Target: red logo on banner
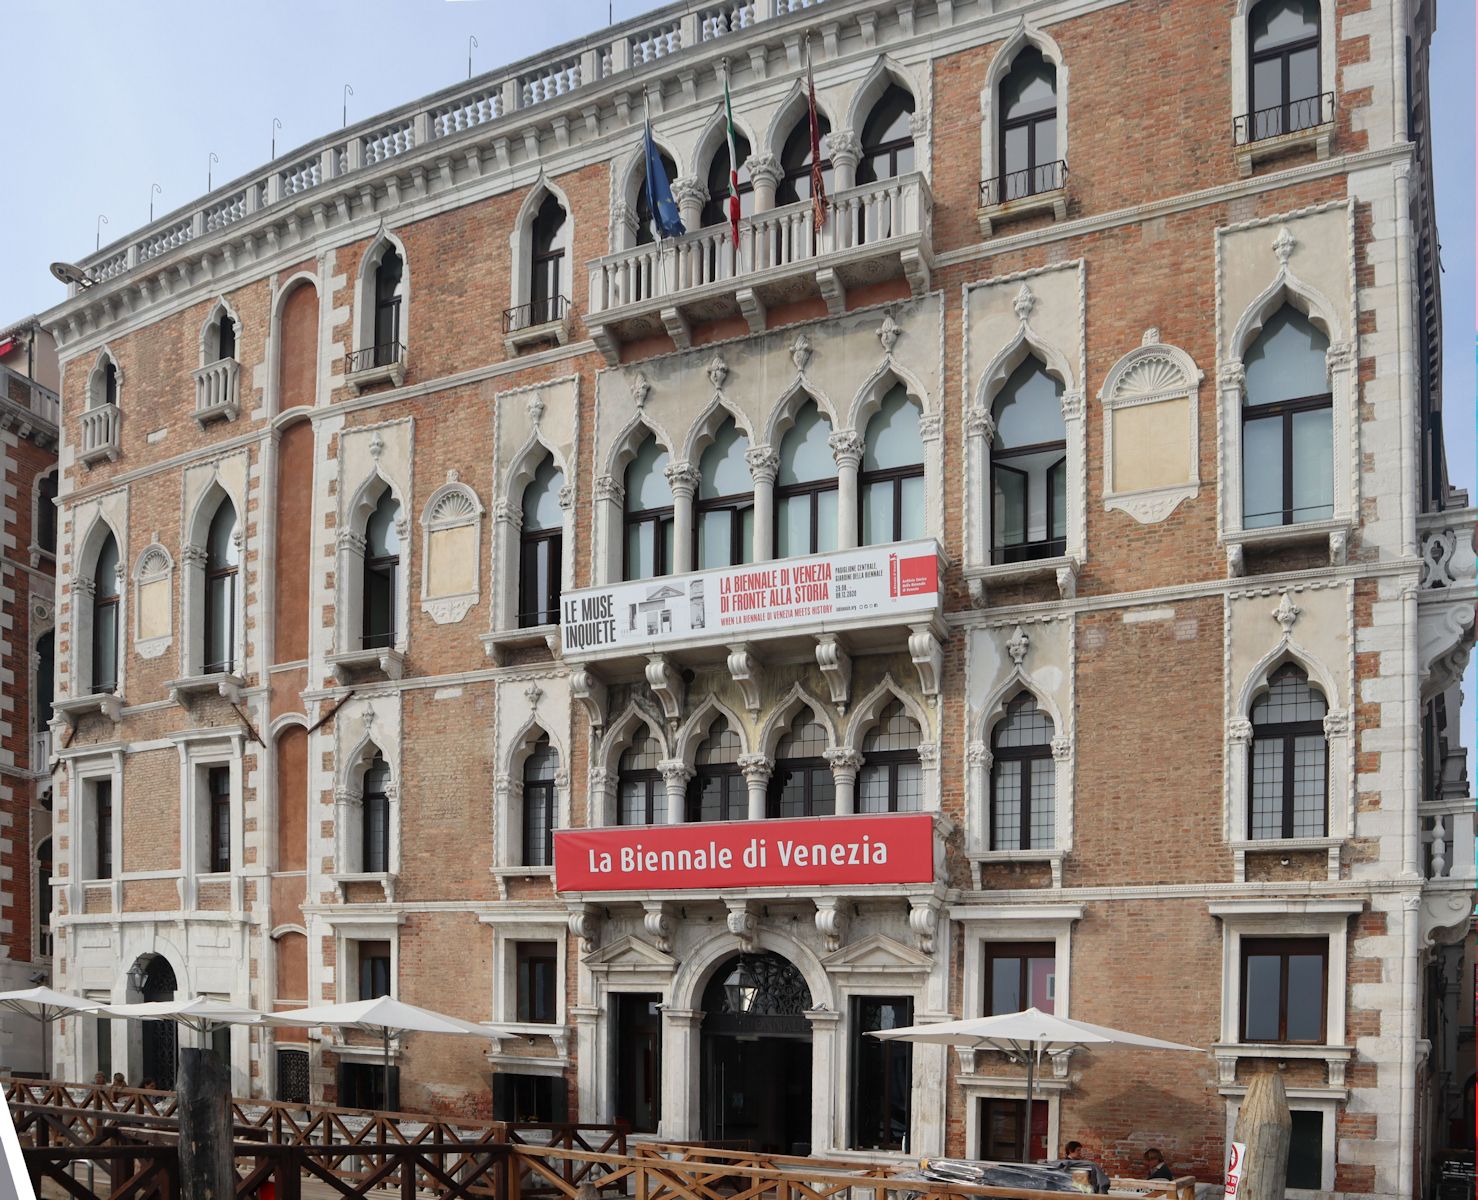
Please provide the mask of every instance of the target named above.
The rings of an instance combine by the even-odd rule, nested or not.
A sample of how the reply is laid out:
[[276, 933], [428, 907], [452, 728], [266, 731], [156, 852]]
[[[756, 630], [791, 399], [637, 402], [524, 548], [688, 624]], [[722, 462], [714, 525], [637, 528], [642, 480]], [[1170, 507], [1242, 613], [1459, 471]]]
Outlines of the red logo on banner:
[[556, 891], [640, 891], [669, 889], [924, 883], [933, 881], [933, 819], [927, 813], [611, 828], [554, 832]]
[[889, 558], [890, 596], [894, 598], [932, 593], [938, 592], [937, 559], [933, 554], [901, 558], [892, 553]]

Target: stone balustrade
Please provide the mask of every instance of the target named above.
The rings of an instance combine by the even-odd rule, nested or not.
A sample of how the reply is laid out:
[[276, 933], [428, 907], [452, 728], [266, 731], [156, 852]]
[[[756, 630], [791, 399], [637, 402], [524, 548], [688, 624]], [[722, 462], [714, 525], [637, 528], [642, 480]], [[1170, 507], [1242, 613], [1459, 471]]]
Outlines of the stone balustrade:
[[236, 360], [227, 358], [211, 363], [194, 371], [196, 394], [195, 418], [202, 426], [215, 419], [234, 420], [239, 414], [239, 365]]
[[89, 465], [106, 460], [116, 460], [119, 454], [121, 425], [120, 410], [116, 404], [102, 404], [83, 412], [81, 418], [81, 439], [80, 456], [82, 461]]

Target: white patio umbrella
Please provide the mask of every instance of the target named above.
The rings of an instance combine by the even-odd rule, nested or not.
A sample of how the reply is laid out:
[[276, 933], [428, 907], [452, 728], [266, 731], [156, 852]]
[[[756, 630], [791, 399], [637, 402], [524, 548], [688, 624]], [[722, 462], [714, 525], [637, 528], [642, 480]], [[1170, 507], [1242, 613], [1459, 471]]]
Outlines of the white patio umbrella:
[[390, 1059], [389, 1042], [393, 1032], [424, 1032], [460, 1036], [473, 1036], [491, 1039], [494, 1035], [492, 1030], [465, 1020], [404, 1003], [386, 996], [373, 999], [292, 1010], [282, 1010], [261, 1016], [261, 1024], [277, 1027], [328, 1027], [357, 1030], [379, 1035], [382, 1041], [384, 1068], [384, 1099], [388, 1106], [390, 1096]]
[[236, 1024], [253, 1025], [262, 1021], [262, 1013], [204, 996], [197, 996], [190, 999], [105, 1005], [99, 1011], [99, 1015], [130, 1019], [168, 1021], [193, 1030], [204, 1039], [222, 1027]]
[[1033, 1007], [1020, 1012], [870, 1032], [872, 1036], [882, 1039], [1000, 1051], [1027, 1063], [1026, 1116], [1022, 1126], [1022, 1158], [1025, 1162], [1031, 1120], [1036, 1068], [1043, 1054], [1052, 1055], [1078, 1047], [1121, 1046], [1200, 1053], [1196, 1047], [1140, 1035], [1044, 1013]]
[[42, 1026], [42, 1062], [43, 1074], [49, 1074], [47, 1063], [50, 1026], [57, 1020], [74, 1013], [91, 1013], [103, 1006], [102, 1002], [58, 992], [46, 987], [41, 987], [0, 993], [0, 1007], [39, 1020]]

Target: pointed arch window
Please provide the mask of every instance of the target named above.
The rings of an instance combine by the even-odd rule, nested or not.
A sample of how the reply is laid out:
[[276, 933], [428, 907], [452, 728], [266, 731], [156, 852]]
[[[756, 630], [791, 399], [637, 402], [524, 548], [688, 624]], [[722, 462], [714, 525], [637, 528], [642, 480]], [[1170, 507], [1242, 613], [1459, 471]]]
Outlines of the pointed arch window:
[[222, 303], [217, 306], [214, 318], [210, 323], [205, 335], [205, 359], [207, 363], [234, 359], [236, 355], [236, 346], [237, 334], [236, 323]]
[[563, 514], [558, 498], [565, 482], [551, 455], [546, 454], [523, 493], [520, 544], [519, 602], [518, 623], [522, 629], [558, 622], [561, 578]]
[[674, 513], [672, 493], [666, 475], [670, 456], [650, 433], [641, 444], [625, 472], [624, 545], [623, 579], [638, 580], [665, 576], [671, 571], [674, 531]]
[[1027, 45], [1017, 55], [999, 86], [998, 202], [1003, 203], [1060, 187], [1056, 66], [1035, 46]]
[[544, 867], [553, 865], [553, 834], [556, 822], [556, 778], [559, 768], [559, 753], [552, 745], [547, 733], [543, 733], [534, 743], [523, 764], [522, 793], [523, 825], [522, 834], [523, 865]]
[[[659, 241], [661, 236], [656, 224], [651, 201], [649, 197], [644, 174], [637, 193], [635, 209], [637, 222], [636, 237], [636, 245], [647, 244]], [[660, 148], [658, 152], [668, 181], [677, 178], [677, 171], [672, 157]]]
[[99, 550], [93, 576], [91, 660], [91, 675], [90, 690], [94, 693], [111, 693], [117, 691], [118, 679], [120, 582], [119, 577], [119, 549], [115, 536], [110, 532], [106, 536]]
[[222, 499], [208, 529], [206, 551], [204, 632], [204, 670], [205, 674], [232, 673], [235, 667], [235, 629], [237, 620], [240, 552], [237, 542], [237, 522], [235, 508], [229, 500]]
[[1066, 428], [1062, 413], [1063, 384], [1049, 375], [1040, 360], [1030, 355], [1008, 378], [992, 407], [995, 429], [991, 453], [993, 562], [1008, 563], [1060, 556], [1065, 553], [1067, 518], [1066, 487]]
[[383, 874], [389, 872], [390, 850], [390, 807], [389, 796], [390, 770], [382, 754], [377, 752], [365, 772], [363, 783], [363, 803], [361, 855], [362, 872], [372, 874]]
[[661, 759], [660, 747], [649, 731], [642, 728], [618, 760], [618, 823], [622, 825], [645, 825], [666, 823], [667, 809], [664, 781], [658, 765]]
[[1052, 751], [1054, 728], [1051, 718], [1039, 709], [1034, 695], [1022, 691], [1007, 706], [1006, 711], [994, 729], [992, 737], [991, 798], [991, 850], [1030, 850], [1049, 849], [1054, 845], [1055, 763]]
[[41, 551], [54, 556], [56, 548], [58, 473], [54, 470], [40, 477], [37, 485], [36, 544]]
[[695, 772], [687, 788], [685, 820], [689, 822], [707, 822], [741, 820], [747, 819], [748, 807], [746, 782], [738, 763], [741, 747], [739, 737], [725, 717], [719, 716], [712, 721], [695, 754]]
[[[728, 201], [730, 178], [730, 162], [728, 140], [721, 140], [710, 161], [707, 179], [708, 198], [703, 205], [701, 227], [729, 224]], [[752, 215], [754, 210], [753, 183], [745, 166], [751, 155], [750, 143], [744, 135], [735, 130], [735, 147], [739, 161], [739, 178], [738, 187], [741, 219]]]
[[543, 199], [533, 221], [532, 231], [530, 271], [530, 310], [529, 325], [538, 325], [559, 319], [563, 316], [563, 300], [565, 265], [565, 230], [567, 219], [566, 211], [552, 192]]
[[867, 423], [859, 483], [859, 543], [871, 545], [924, 537], [925, 515], [923, 448], [919, 423], [919, 410], [901, 384], [895, 384], [887, 393], [878, 412]]
[[[775, 204], [779, 206], [810, 199], [812, 166], [809, 117], [804, 114], [794, 125], [783, 146], [781, 157], [781, 178], [777, 186]], [[829, 196], [834, 192], [833, 169], [829, 156], [822, 159], [823, 184]], [[831, 131], [829, 118], [817, 111], [818, 141], [828, 138]], [[823, 143], [823, 155], [830, 148]]]
[[807, 400], [796, 415], [795, 423], [782, 439], [775, 493], [775, 544], [777, 557], [826, 552], [836, 549], [838, 529], [837, 511], [838, 485], [836, 465], [829, 443], [831, 426], [814, 401]]
[[862, 743], [864, 764], [858, 776], [857, 791], [857, 811], [865, 813], [920, 811], [923, 801], [923, 780], [920, 754], [921, 732], [917, 723], [908, 713], [900, 701], [895, 699], [884, 708]]
[[857, 169], [857, 184], [866, 184], [907, 174], [915, 170], [915, 156], [912, 121], [915, 108], [914, 98], [908, 91], [896, 84], [890, 84], [872, 108], [863, 126], [861, 149], [862, 156]]
[[1258, 140], [1317, 126], [1322, 122], [1320, 46], [1320, 8], [1318, 0], [1264, 0], [1253, 8], [1248, 17], [1249, 78], [1251, 90], [1252, 140]]
[[[36, 659], [33, 723], [36, 732], [43, 733], [47, 730], [52, 719], [55, 685], [55, 632], [48, 631], [37, 640], [35, 653]], [[33, 770], [41, 764], [33, 764]]]
[[111, 356], [105, 352], [104, 360], [92, 375], [88, 408], [94, 408], [104, 405], [117, 405], [119, 398], [119, 370]]
[[803, 706], [777, 745], [774, 768], [770, 778], [767, 801], [767, 818], [828, 816], [835, 814], [835, 786], [833, 774], [825, 757], [828, 741], [825, 729], [810, 709]]
[[393, 646], [396, 639], [396, 600], [399, 574], [401, 542], [399, 530], [400, 506], [388, 487], [367, 520], [365, 530], [365, 553], [363, 569], [362, 644], [365, 649]]
[[749, 444], [731, 416], [723, 422], [699, 460], [699, 483], [694, 509], [694, 562], [697, 569], [738, 565], [752, 561], [754, 509], [753, 483], [746, 459]]
[[374, 274], [374, 320], [373, 324], [374, 366], [384, 366], [400, 361], [401, 325], [401, 286], [404, 264], [400, 254], [392, 245], [383, 252]]
[[1310, 684], [1305, 673], [1290, 663], [1273, 674], [1268, 691], [1253, 704], [1250, 715], [1253, 732], [1249, 786], [1249, 838], [1256, 839], [1327, 836], [1328, 746], [1323, 724], [1329, 706], [1321, 692]]
[[1271, 527], [1331, 518], [1333, 513], [1333, 405], [1326, 358], [1329, 339], [1293, 306], [1286, 304], [1267, 321], [1245, 356], [1245, 396], [1242, 416], [1243, 528]]

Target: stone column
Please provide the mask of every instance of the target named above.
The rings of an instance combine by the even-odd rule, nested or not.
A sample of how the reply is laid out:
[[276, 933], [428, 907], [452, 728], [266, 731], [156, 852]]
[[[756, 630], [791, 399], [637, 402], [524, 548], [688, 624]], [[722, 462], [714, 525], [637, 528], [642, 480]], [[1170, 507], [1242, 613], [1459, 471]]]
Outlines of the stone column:
[[680, 218], [686, 232], [693, 233], [701, 227], [703, 205], [709, 200], [708, 190], [702, 181], [694, 177], [684, 177], [680, 176], [672, 181], [671, 188], [673, 196], [678, 203]]
[[836, 790], [836, 815], [850, 815], [856, 812], [856, 783], [862, 760], [860, 753], [852, 747], [834, 747], [826, 750], [824, 755], [832, 771]]
[[774, 489], [778, 468], [778, 453], [768, 446], [755, 446], [745, 454], [754, 484], [754, 533], [753, 558], [755, 562], [770, 561], [774, 556]]
[[780, 164], [773, 155], [766, 153], [755, 153], [750, 156], [745, 165], [753, 185], [754, 209], [757, 214], [774, 208], [776, 189], [782, 175]]
[[839, 192], [855, 187], [857, 167], [861, 156], [861, 143], [857, 135], [850, 129], [839, 129], [831, 132], [827, 140], [830, 157], [834, 171], [834, 191]]
[[773, 769], [773, 761], [765, 754], [748, 754], [739, 756], [738, 763], [745, 777], [748, 794], [748, 819], [752, 821], [764, 820], [766, 816], [768, 783]]
[[667, 800], [666, 824], [682, 824], [685, 819], [685, 804], [687, 783], [694, 773], [682, 760], [670, 759], [659, 762], [658, 767], [663, 777]]
[[855, 548], [858, 543], [858, 471], [863, 451], [863, 439], [854, 431], [841, 431], [831, 435], [829, 441], [837, 468], [838, 486], [838, 518], [837, 547], [843, 550]]
[[701, 1010], [686, 1010], [663, 1006], [662, 1083], [662, 1109], [659, 1130], [661, 1137], [676, 1140], [691, 1140], [701, 1136], [698, 1051], [701, 1022], [706, 1014]]
[[693, 570], [693, 502], [700, 478], [699, 470], [690, 463], [681, 462], [669, 465], [666, 470], [666, 477], [673, 496], [674, 508], [674, 544], [672, 574], [683, 574]]

